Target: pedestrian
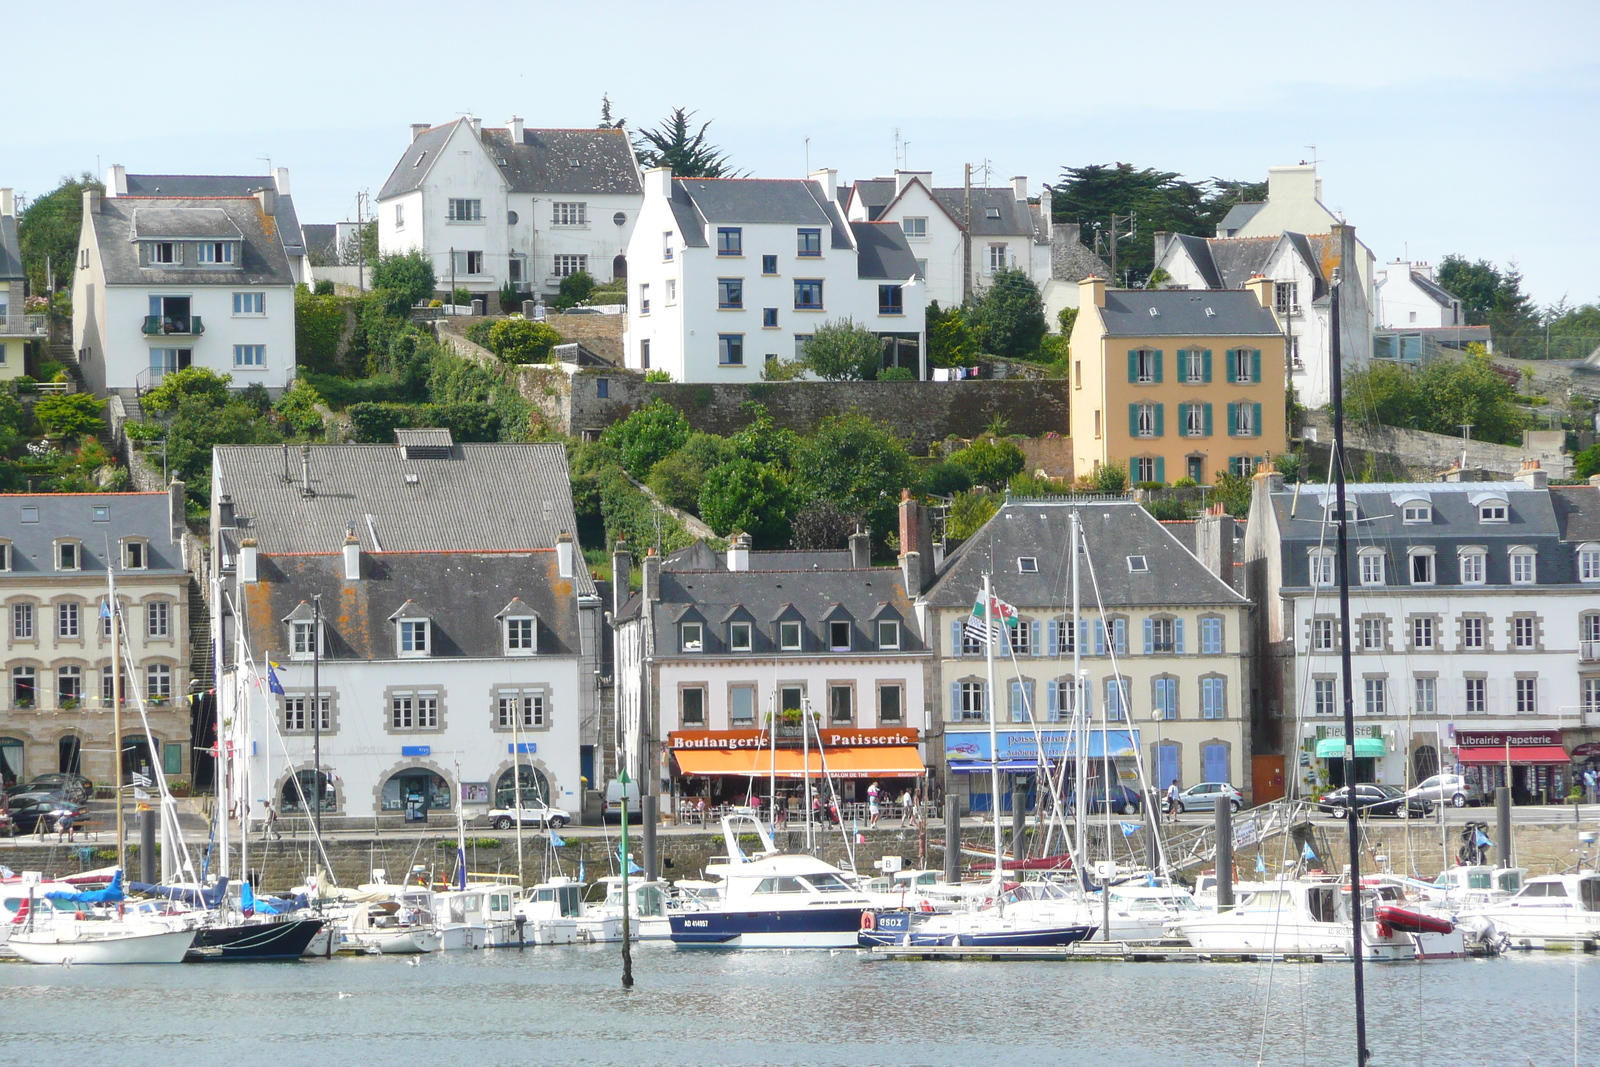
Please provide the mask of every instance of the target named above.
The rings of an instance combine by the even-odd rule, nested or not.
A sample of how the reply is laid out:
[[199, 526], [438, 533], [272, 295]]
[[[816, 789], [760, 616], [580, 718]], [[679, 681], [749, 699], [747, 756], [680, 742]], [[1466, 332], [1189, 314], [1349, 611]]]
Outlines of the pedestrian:
[[64, 810], [59, 810], [55, 822], [55, 828], [58, 835], [58, 844], [65, 839], [72, 825], [72, 819], [70, 811]]
[[1593, 765], [1586, 766], [1583, 777], [1589, 804], [1600, 803], [1600, 781], [1600, 776]]
[[820, 795], [816, 795], [812, 797], [811, 812], [811, 819], [820, 825], [822, 819], [822, 803]]
[[830, 821], [835, 825], [840, 825], [840, 815], [837, 798], [835, 797], [830, 797], [828, 803], [827, 808]]
[[278, 813], [272, 802], [268, 801], [266, 805], [266, 812], [264, 836], [276, 840], [281, 839], [281, 834], [277, 828]]
[[786, 795], [781, 797], [775, 797], [773, 805], [773, 819], [775, 829], [782, 830], [786, 828], [788, 813], [788, 797]]
[[900, 824], [901, 828], [907, 827], [912, 822], [914, 800], [913, 791], [908, 788], [900, 795], [899, 802], [901, 810], [901, 817]]
[[876, 828], [880, 815], [879, 797], [881, 792], [878, 782], [874, 781], [869, 784], [868, 792], [869, 812], [869, 828]]
[[1170, 821], [1176, 822], [1179, 811], [1180, 801], [1180, 793], [1178, 779], [1173, 779], [1166, 792], [1168, 813]]

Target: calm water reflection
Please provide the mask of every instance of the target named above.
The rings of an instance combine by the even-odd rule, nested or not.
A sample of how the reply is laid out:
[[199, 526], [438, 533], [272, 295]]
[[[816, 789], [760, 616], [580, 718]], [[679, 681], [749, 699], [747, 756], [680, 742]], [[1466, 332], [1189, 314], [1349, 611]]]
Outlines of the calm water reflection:
[[[1350, 969], [1345, 965], [904, 963], [872, 960], [852, 953], [682, 952], [652, 944], [636, 951], [634, 992], [620, 991], [617, 947], [459, 953], [423, 958], [417, 967], [396, 956], [272, 965], [207, 965], [114, 969], [0, 965], [0, 1047], [8, 1064], [190, 1062], [287, 1067], [318, 1063], [371, 1067], [422, 1054], [473, 1067], [507, 1064], [1100, 1064], [1185, 1067], [1231, 1064], [1352, 1064]], [[1580, 1041], [1577, 1063], [1600, 1064], [1600, 959], [1539, 955], [1368, 968], [1371, 1039], [1376, 1064], [1572, 1063], [1575, 1004]]]

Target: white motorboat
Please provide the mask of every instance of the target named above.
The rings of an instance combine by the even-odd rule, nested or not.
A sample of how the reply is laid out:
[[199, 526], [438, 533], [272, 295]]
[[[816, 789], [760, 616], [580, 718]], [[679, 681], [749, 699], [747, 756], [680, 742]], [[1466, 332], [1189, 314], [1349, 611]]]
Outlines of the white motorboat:
[[[671, 938], [669, 912], [673, 905], [670, 895], [670, 884], [662, 881], [646, 881], [635, 878], [629, 880], [628, 894], [631, 899], [629, 907], [629, 936], [635, 940], [667, 940]], [[584, 908], [586, 917], [614, 920], [617, 940], [621, 937], [621, 919], [623, 911], [623, 890], [621, 876], [608, 876], [597, 880], [606, 887], [605, 902]]]
[[1476, 917], [1487, 919], [1517, 948], [1546, 947], [1549, 943], [1576, 944], [1600, 941], [1600, 873], [1585, 871], [1579, 874], [1546, 875], [1533, 878], [1512, 898], [1482, 907], [1464, 910], [1461, 914], [1463, 922]]
[[487, 889], [470, 887], [435, 894], [437, 902], [436, 923], [443, 951], [478, 949], [485, 947], [488, 941], [488, 931], [486, 911]]
[[1483, 907], [1510, 899], [1522, 889], [1527, 875], [1527, 868], [1498, 868], [1486, 865], [1465, 865], [1448, 868], [1440, 873], [1433, 884], [1418, 888], [1424, 900], [1452, 909]]
[[[1160, 939], [1165, 937], [1168, 927], [1175, 922], [1200, 916], [1202, 909], [1186, 888], [1174, 885], [1114, 885], [1105, 891], [1109, 896], [1109, 939], [1119, 941]], [[1090, 901], [1091, 911], [1099, 906], [1095, 901]]]
[[558, 877], [539, 884], [529, 891], [525, 899], [514, 906], [513, 914], [523, 920], [526, 939], [536, 945], [575, 944], [579, 939], [579, 923], [583, 915], [583, 884], [569, 878]]
[[864, 947], [896, 945], [965, 947], [1060, 947], [1090, 938], [1098, 928], [1098, 906], [1067, 887], [1052, 881], [1024, 882], [1003, 892], [995, 902], [954, 911], [916, 911], [901, 909], [865, 913], [857, 943]]
[[529, 942], [525, 928], [519, 929], [515, 909], [520, 890], [515, 886], [504, 884], [492, 884], [487, 886], [485, 901], [485, 916], [488, 934], [487, 947], [513, 947]]
[[[851, 884], [844, 871], [812, 856], [783, 854], [777, 850], [765, 825], [752, 813], [735, 811], [722, 819], [727, 862], [707, 864], [706, 873], [723, 880], [722, 896], [716, 903], [687, 898], [669, 917], [672, 941], [681, 946], [744, 948], [838, 948], [855, 947], [864, 909], [871, 907], [871, 898]], [[738, 841], [741, 833], [756, 835], [761, 847], [754, 855], [747, 855]]]
[[[1220, 954], [1305, 955], [1352, 958], [1354, 937], [1348, 888], [1335, 880], [1315, 881], [1286, 879], [1248, 894], [1235, 909], [1177, 921], [1169, 928], [1202, 952]], [[1363, 959], [1381, 960], [1414, 959], [1417, 947], [1405, 933], [1391, 929], [1386, 935], [1372, 913], [1378, 905], [1378, 894], [1369, 888], [1361, 893]]]

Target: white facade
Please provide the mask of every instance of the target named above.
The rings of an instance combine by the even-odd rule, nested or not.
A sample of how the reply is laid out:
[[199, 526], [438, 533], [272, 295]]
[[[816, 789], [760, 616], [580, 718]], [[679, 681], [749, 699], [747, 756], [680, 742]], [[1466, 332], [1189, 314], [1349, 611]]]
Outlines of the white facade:
[[849, 205], [848, 218], [852, 222], [881, 221], [899, 224], [918, 266], [924, 287], [924, 302], [937, 300], [944, 308], [959, 306], [963, 298], [963, 230], [931, 193], [932, 172], [896, 171], [894, 178], [896, 185], [895, 197], [876, 219], [870, 221], [868, 208], [860, 197], [853, 197]]
[[1424, 263], [1411, 263], [1398, 260], [1383, 265], [1375, 284], [1377, 298], [1376, 319], [1377, 328], [1395, 330], [1444, 328], [1465, 325], [1465, 318], [1459, 300], [1440, 287], [1433, 279], [1431, 266]]
[[[431, 260], [439, 289], [464, 288], [475, 293], [493, 293], [509, 281], [524, 293], [554, 294], [565, 276], [584, 269], [601, 284], [626, 275], [624, 256], [640, 207], [636, 164], [626, 135], [620, 131], [524, 131], [520, 119], [503, 129], [484, 130], [477, 119], [461, 119], [438, 128], [414, 128], [414, 141], [377, 200], [379, 247], [385, 254], [423, 250]], [[567, 172], [556, 171], [559, 182], [547, 178], [531, 183], [518, 179], [520, 168], [503, 164], [507, 151], [546, 159], [558, 150], [535, 149], [522, 142], [524, 136], [563, 135], [562, 141], [599, 139], [625, 161], [631, 191], [600, 191], [593, 177], [592, 157], [560, 162]]]
[[[862, 249], [850, 226], [834, 221], [772, 222], [738, 220], [698, 222], [687, 237], [674, 207], [671, 171], [661, 167], [645, 174], [646, 197], [628, 251], [630, 290], [624, 339], [626, 367], [641, 370], [664, 370], [678, 382], [757, 382], [767, 360], [794, 360], [805, 340], [823, 323], [848, 319], [881, 335], [901, 335], [922, 343], [926, 301], [907, 261], [904, 272], [881, 277], [862, 277]], [[718, 230], [739, 230], [739, 255], [718, 252]], [[815, 254], [801, 251], [799, 232], [821, 231]], [[812, 186], [819, 198], [819, 216], [829, 211], [822, 184], [795, 181], [789, 185]], [[819, 283], [821, 302], [813, 307], [800, 286]], [[736, 307], [725, 300], [727, 282], [736, 282], [741, 296]]]
[[[708, 658], [692, 661], [661, 659], [658, 669], [661, 735], [686, 728], [724, 730], [760, 727], [775, 708], [782, 709], [780, 690], [799, 688], [825, 728], [911, 727], [924, 736], [931, 726], [924, 684], [927, 655], [914, 658], [859, 654], [835, 657], [740, 658], [737, 662]], [[841, 686], [852, 687], [854, 716], [847, 722], [830, 721], [828, 714], [830, 689]], [[705, 691], [705, 722], [683, 723], [681, 692], [687, 688], [699, 688]], [[754, 687], [756, 695], [756, 721], [735, 720], [731, 709], [733, 689]], [[877, 691], [886, 685], [902, 691], [901, 719], [881, 721]]]

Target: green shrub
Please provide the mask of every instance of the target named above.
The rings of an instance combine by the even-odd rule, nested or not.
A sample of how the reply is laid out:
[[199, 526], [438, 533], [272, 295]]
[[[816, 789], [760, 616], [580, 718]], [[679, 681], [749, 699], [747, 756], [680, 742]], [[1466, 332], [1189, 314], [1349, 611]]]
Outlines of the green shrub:
[[37, 380], [29, 375], [24, 374], [12, 379], [15, 390], [19, 394], [29, 394], [37, 392]]
[[1126, 491], [1129, 483], [1127, 467], [1119, 461], [1108, 461], [1097, 468], [1091, 477], [1095, 490], [1104, 493], [1120, 494]]
[[882, 363], [884, 346], [883, 340], [874, 332], [847, 318], [825, 322], [816, 328], [803, 347], [803, 361], [806, 368], [825, 381], [870, 380], [875, 377]]
[[65, 366], [56, 360], [44, 360], [39, 367], [39, 379], [48, 382], [54, 382], [65, 379], [57, 376], [65, 375]]
[[878, 372], [877, 381], [914, 381], [918, 380], [916, 373], [909, 368], [901, 367], [889, 367]]
[[74, 438], [95, 435], [105, 426], [101, 416], [107, 403], [88, 393], [71, 393], [45, 396], [38, 401], [34, 410], [35, 416], [49, 435]]
[[765, 548], [780, 547], [787, 543], [790, 533], [790, 516], [793, 506], [793, 491], [788, 481], [777, 468], [745, 458], [739, 458], [706, 471], [699, 499], [700, 517], [719, 534], [725, 536], [737, 531], [748, 533], [757, 546]]
[[1580, 479], [1586, 479], [1600, 472], [1600, 442], [1574, 455], [1574, 476]]
[[274, 407], [278, 415], [284, 419], [298, 436], [320, 436], [324, 431], [324, 422], [316, 406], [325, 402], [314, 386], [298, 377], [279, 399]]
[[1002, 486], [1013, 476], [1021, 472], [1025, 466], [1025, 457], [1021, 448], [1011, 441], [983, 437], [950, 457], [950, 462], [965, 468], [971, 476], [973, 483], [993, 487]]
[[423, 302], [431, 296], [435, 287], [435, 274], [430, 258], [421, 250], [408, 252], [381, 254], [372, 267], [372, 286], [375, 291], [382, 290], [392, 291], [403, 302], [399, 314], [406, 314], [410, 307]]
[[937, 301], [931, 301], [926, 312], [926, 327], [930, 364], [940, 368], [973, 366], [976, 362], [977, 346], [970, 324], [961, 308], [941, 309]]
[[1007, 486], [1008, 491], [1012, 496], [1027, 497], [1042, 497], [1064, 495], [1071, 491], [1071, 486], [1066, 480], [1048, 478], [1025, 472], [1013, 476]]
[[161, 384], [143, 394], [139, 400], [144, 411], [160, 414], [170, 412], [186, 399], [202, 399], [214, 406], [220, 406], [227, 401], [232, 380], [231, 375], [220, 375], [206, 368], [191, 366], [163, 376]]
[[612, 444], [620, 454], [623, 467], [637, 477], [645, 477], [654, 465], [685, 444], [689, 435], [689, 422], [678, 410], [659, 398], [619, 422], [613, 424], [603, 432], [602, 439]]
[[931, 496], [949, 496], [971, 488], [973, 481], [972, 475], [964, 466], [947, 461], [932, 464], [924, 469], [918, 483], [917, 491], [920, 495]]
[[470, 322], [464, 331], [464, 336], [471, 342], [486, 349], [490, 349], [490, 335], [495, 323], [487, 319], [477, 319]]
[[452, 304], [459, 307], [470, 306], [472, 302], [472, 294], [468, 289], [461, 287], [457, 287], [452, 291], [451, 298]]
[[557, 298], [552, 302], [552, 306], [558, 309], [565, 309], [575, 306], [589, 298], [595, 287], [595, 280], [587, 271], [579, 271], [563, 278], [560, 284]]
[[488, 331], [488, 347], [504, 362], [512, 364], [530, 364], [548, 361], [551, 349], [563, 341], [561, 334], [545, 323], [519, 318], [496, 321]]
[[512, 282], [507, 281], [501, 288], [498, 294], [498, 302], [502, 311], [507, 314], [521, 310], [521, 296]]
[[652, 369], [646, 372], [644, 380], [648, 383], [671, 383], [673, 379], [669, 372], [663, 369]]
[[347, 303], [331, 295], [312, 294], [302, 286], [296, 288], [294, 296], [296, 362], [301, 366], [323, 373], [333, 372], [338, 366], [340, 342], [345, 330]]
[[1173, 488], [1195, 488], [1198, 484], [1195, 479], [1185, 476], [1174, 481]]
[[946, 520], [947, 537], [957, 540], [964, 540], [974, 535], [998, 510], [1001, 497], [982, 489], [957, 493], [953, 499]]
[[331, 296], [335, 295], [335, 283], [330, 279], [317, 279], [314, 284], [313, 291], [313, 295], [320, 296]]

